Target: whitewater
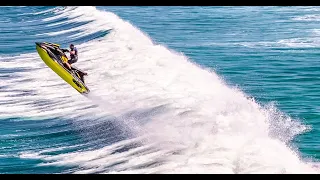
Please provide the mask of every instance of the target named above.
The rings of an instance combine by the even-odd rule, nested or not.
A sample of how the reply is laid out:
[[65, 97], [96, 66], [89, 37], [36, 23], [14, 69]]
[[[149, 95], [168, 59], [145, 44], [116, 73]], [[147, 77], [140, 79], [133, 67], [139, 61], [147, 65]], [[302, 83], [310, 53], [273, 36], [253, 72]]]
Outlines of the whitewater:
[[[68, 17], [66, 21], [51, 24], [52, 27], [58, 23], [77, 23], [85, 21], [90, 22], [70, 30], [54, 31], [38, 35], [54, 36], [76, 31], [70, 38], [77, 38], [101, 31], [109, 31], [106, 36], [76, 45], [80, 53], [78, 67], [89, 73], [84, 79], [91, 92], [88, 97], [82, 96], [45, 65], [36, 52], [11, 56], [0, 57], [0, 66], [2, 71], [9, 71], [14, 68], [20, 70], [9, 76], [14, 78], [0, 80], [0, 118], [23, 117], [32, 121], [54, 118], [72, 119], [72, 125], [79, 127], [89, 127], [100, 123], [126, 131], [123, 140], [95, 148], [56, 154], [47, 152], [75, 148], [71, 146], [48, 148], [19, 152], [19, 158], [43, 160], [37, 167], [58, 166], [70, 166], [74, 169], [62, 173], [225, 173], [232, 174], [255, 173], [319, 173], [318, 163], [308, 159], [304, 159], [291, 141], [295, 136], [310, 130], [310, 127], [278, 110], [274, 103], [262, 104], [243, 92], [240, 88], [226, 83], [224, 79], [212, 70], [195, 63], [182, 53], [172, 50], [164, 45], [153, 42], [152, 38], [134, 25], [111, 12], [99, 10], [94, 7], [68, 7], [56, 9], [55, 16], [43, 19], [46, 23], [62, 17]], [[108, 133], [108, 126], [103, 129], [97, 129], [87, 135]], [[101, 137], [97, 135], [92, 137], [93, 141]], [[35, 12], [40, 14], [45, 12]]]

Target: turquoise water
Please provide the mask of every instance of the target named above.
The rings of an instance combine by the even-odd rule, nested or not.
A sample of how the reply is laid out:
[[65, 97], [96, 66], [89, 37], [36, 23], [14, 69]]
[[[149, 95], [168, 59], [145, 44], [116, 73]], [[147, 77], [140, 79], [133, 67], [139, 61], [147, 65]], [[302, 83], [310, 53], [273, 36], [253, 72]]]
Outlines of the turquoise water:
[[[0, 14], [0, 128], [0, 173], [318, 173], [320, 120], [318, 86], [320, 62], [319, 58], [320, 19], [318, 7], [2, 7]], [[89, 72], [86, 82], [93, 94], [87, 98], [79, 94], [55, 74], [45, 65], [36, 52], [34, 42], [40, 41], [59, 43], [66, 48], [72, 42], [79, 48], [80, 56], [76, 66]]]

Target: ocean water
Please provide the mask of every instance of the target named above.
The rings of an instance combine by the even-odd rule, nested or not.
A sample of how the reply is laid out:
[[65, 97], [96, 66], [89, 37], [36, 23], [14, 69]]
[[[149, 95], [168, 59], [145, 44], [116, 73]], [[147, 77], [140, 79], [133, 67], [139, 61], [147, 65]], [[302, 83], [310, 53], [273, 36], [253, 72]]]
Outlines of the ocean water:
[[[1, 7], [0, 16], [0, 174], [15, 173], [21, 174], [42, 173], [223, 173], [231, 174], [254, 173], [320, 173], [320, 143], [320, 77], [320, 7], [176, 7]], [[85, 81], [92, 92], [88, 97], [82, 96], [45, 65], [37, 53], [34, 42], [43, 41], [57, 43], [65, 47], [74, 42], [79, 51], [79, 60], [75, 65], [89, 73]]]

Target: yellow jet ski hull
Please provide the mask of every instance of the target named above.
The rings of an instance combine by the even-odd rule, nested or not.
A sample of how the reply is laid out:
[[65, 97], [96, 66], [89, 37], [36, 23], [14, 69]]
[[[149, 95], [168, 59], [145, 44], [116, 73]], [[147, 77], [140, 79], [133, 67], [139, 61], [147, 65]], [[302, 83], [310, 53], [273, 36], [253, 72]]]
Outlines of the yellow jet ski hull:
[[36, 47], [38, 53], [41, 58], [45, 63], [48, 67], [49, 67], [58, 75], [65, 81], [80, 93], [83, 94], [88, 94], [90, 91], [80, 79], [74, 74], [70, 73], [70, 71], [66, 69], [66, 68], [62, 66], [55, 60], [50, 57], [45, 49], [44, 49], [37, 44]]

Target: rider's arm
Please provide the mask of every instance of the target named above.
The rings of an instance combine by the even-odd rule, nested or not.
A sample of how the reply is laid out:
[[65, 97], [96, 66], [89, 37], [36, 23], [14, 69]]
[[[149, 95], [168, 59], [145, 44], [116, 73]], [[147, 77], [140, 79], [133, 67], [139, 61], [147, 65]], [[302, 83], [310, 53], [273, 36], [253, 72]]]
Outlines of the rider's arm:
[[60, 49], [64, 52], [69, 52], [69, 50], [67, 49]]

